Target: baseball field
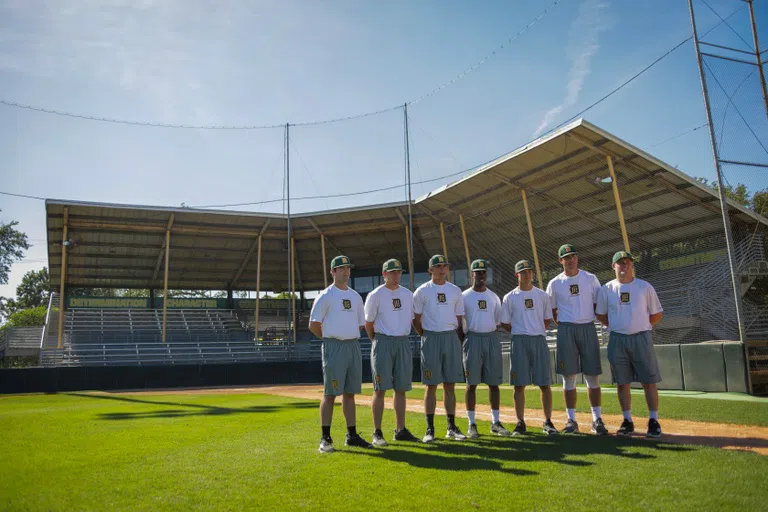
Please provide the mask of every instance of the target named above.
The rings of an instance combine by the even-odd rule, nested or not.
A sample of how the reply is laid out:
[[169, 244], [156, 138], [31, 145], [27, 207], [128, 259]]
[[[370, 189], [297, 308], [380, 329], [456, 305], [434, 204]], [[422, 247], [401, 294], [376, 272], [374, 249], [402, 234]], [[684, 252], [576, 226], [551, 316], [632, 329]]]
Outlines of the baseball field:
[[[0, 510], [253, 510], [257, 509], [378, 510], [648, 510], [765, 509], [768, 495], [768, 400], [736, 395], [662, 394], [660, 412], [665, 433], [661, 439], [598, 437], [589, 434], [546, 436], [540, 433], [538, 393], [534, 387], [527, 393], [529, 435], [509, 439], [488, 435], [487, 392], [479, 387], [478, 422], [482, 438], [460, 442], [443, 440], [445, 417], [436, 417], [438, 441], [432, 445], [391, 442], [387, 448], [344, 448], [344, 423], [340, 408], [336, 408], [332, 434], [338, 451], [319, 455], [318, 385], [264, 388], [113, 393], [94, 392], [0, 397], [0, 428], [4, 451], [0, 489]], [[417, 436], [423, 435], [422, 389], [416, 387], [409, 396], [408, 426]], [[358, 428], [368, 440], [372, 431], [369, 386], [358, 400]], [[605, 387], [603, 412], [610, 431], [615, 432], [619, 412], [614, 390]], [[514, 426], [510, 389], [502, 388], [502, 421]], [[555, 424], [562, 429], [564, 416], [560, 389], [554, 389]], [[581, 391], [578, 416], [583, 431], [588, 431], [586, 395]], [[644, 431], [642, 395], [634, 395], [637, 430]], [[385, 435], [390, 439], [395, 415], [388, 409], [384, 419]], [[458, 426], [467, 429], [463, 406], [459, 405]]]

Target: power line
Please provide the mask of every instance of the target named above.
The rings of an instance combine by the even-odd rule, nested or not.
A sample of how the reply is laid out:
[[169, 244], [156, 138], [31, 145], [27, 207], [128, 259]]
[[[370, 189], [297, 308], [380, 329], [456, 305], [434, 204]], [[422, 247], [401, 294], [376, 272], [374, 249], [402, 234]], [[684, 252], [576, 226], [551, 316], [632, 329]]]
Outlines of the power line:
[[692, 129], [685, 131], [656, 143], [647, 148], [650, 149], [666, 143], [683, 136], [696, 131], [709, 125], [705, 123]]
[[20, 194], [0, 191], [0, 195], [3, 195], [17, 197], [30, 199], [41, 200], [46, 200], [46, 198], [35, 196]]
[[[262, 125], [197, 125], [177, 124], [146, 121], [138, 121], [70, 112], [58, 109], [37, 106], [4, 99], [0, 99], [0, 105], [33, 111], [47, 114], [80, 119], [84, 120], [144, 127], [198, 130], [262, 130], [284, 128], [286, 123]], [[523, 28], [480, 60], [455, 77], [416, 99], [406, 102], [408, 105], [417, 103], [433, 95], [460, 80], [475, 70], [526, 32], [539, 21], [562, 0], [556, 0]], [[321, 120], [289, 123], [293, 126], [312, 126], [342, 122], [378, 115], [403, 108], [403, 103], [383, 109], [353, 115]]]

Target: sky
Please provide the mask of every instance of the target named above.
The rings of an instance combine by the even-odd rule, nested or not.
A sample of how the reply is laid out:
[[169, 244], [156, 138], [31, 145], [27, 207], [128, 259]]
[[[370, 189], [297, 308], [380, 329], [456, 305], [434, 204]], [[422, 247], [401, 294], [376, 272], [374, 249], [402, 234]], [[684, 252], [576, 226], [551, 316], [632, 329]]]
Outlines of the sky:
[[[164, 206], [202, 206], [277, 201], [236, 210], [282, 212], [285, 123], [298, 125], [289, 127], [292, 212], [313, 211], [404, 200], [404, 188], [340, 198], [305, 200], [301, 197], [365, 191], [404, 184], [403, 104], [408, 103], [412, 182], [435, 180], [413, 186], [414, 198], [460, 177], [461, 173], [513, 150], [560, 125], [632, 77], [692, 34], [686, 0], [537, 0], [465, 2], [432, 0], [379, 2], [314, 0], [252, 1], [156, 0], [0, 0], [0, 100], [82, 115], [159, 124], [274, 128], [210, 130], [128, 125], [49, 114], [0, 104], [0, 192], [61, 199]], [[708, 131], [699, 127], [707, 121], [693, 44], [690, 40], [621, 90], [584, 114], [584, 118], [692, 176], [715, 177]], [[24, 273], [47, 265], [44, 201], [0, 195], [0, 221], [17, 220], [33, 246], [23, 261], [13, 266], [9, 284], [0, 287], [0, 295], [12, 296]], [[739, 73], [721, 65], [724, 88], [738, 88], [734, 98], [759, 126], [757, 136], [723, 129], [733, 117], [733, 110], [722, 112], [721, 132], [736, 134], [722, 141], [727, 150], [763, 157], [758, 142], [768, 131], [753, 75], [742, 82]], [[752, 42], [746, 4], [739, 0], [695, 0], [700, 34], [736, 10], [736, 14], [706, 37], [709, 41], [746, 48]], [[734, 168], [728, 178], [763, 189], [768, 183], [754, 169]], [[768, 41], [768, 2], [757, 2], [756, 9], [763, 49]], [[379, 111], [384, 113], [339, 122], [305, 124]]]

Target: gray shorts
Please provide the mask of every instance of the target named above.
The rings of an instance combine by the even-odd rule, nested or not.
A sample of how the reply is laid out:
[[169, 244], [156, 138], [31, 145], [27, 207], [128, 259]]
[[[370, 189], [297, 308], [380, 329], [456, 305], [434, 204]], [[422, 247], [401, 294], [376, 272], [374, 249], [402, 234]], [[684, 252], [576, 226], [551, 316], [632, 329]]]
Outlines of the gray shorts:
[[323, 337], [322, 350], [322, 357], [324, 388], [324, 394], [337, 396], [343, 393], [360, 393], [362, 381], [362, 357], [359, 340], [355, 339], [342, 341]]
[[652, 339], [651, 331], [646, 331], [634, 334], [627, 335], [614, 332], [610, 332], [608, 348], [608, 359], [610, 363], [613, 380], [616, 384], [621, 385], [637, 382], [644, 384], [654, 384], [662, 380]]
[[563, 322], [558, 324], [557, 341], [557, 360], [556, 373], [565, 376], [575, 375], [581, 373], [588, 375], [598, 375], [602, 374], [599, 343], [594, 323], [579, 324]]
[[532, 384], [539, 386], [547, 386], [551, 385], [550, 353], [545, 336], [513, 335], [511, 349], [510, 384], [516, 386], [525, 386]]
[[490, 386], [498, 386], [503, 382], [502, 367], [502, 353], [501, 344], [496, 333], [482, 333], [468, 332], [463, 345], [463, 353], [464, 373], [467, 385], [477, 385], [482, 382]]
[[422, 382], [427, 385], [435, 385], [443, 383], [453, 383], [464, 382], [464, 373], [462, 363], [462, 351], [461, 344], [456, 331], [449, 331], [437, 332], [424, 330], [424, 334], [421, 339], [421, 360]]
[[408, 391], [412, 389], [413, 356], [408, 336], [397, 337], [376, 333], [372, 343], [371, 358], [372, 379], [375, 391], [384, 391], [392, 389], [398, 391]]

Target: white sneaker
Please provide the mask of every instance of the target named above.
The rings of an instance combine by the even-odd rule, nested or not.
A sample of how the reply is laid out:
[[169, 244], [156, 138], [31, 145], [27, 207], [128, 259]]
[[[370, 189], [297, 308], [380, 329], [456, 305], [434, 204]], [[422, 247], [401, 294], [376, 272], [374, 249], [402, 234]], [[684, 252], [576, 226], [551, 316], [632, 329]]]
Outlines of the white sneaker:
[[511, 434], [511, 432], [507, 429], [499, 422], [492, 424], [491, 428], [491, 432], [500, 436], [504, 436], [504, 437], [512, 435]]
[[320, 441], [319, 450], [320, 453], [331, 453], [335, 451], [333, 446], [333, 442], [331, 438], [323, 436]]
[[435, 441], [434, 429], [430, 428], [428, 428], [425, 435], [422, 440], [423, 443], [431, 443]]
[[467, 437], [474, 439], [478, 438], [480, 437], [477, 426], [475, 423], [469, 425], [468, 431], [467, 433]]
[[453, 427], [449, 427], [446, 436], [447, 439], [460, 440], [464, 440], [468, 437], [460, 431], [458, 427], [454, 426]]
[[371, 443], [375, 446], [380, 447], [384, 447], [388, 446], [388, 444], [385, 439], [384, 440], [383, 433], [379, 430], [378, 430], [373, 433]]

